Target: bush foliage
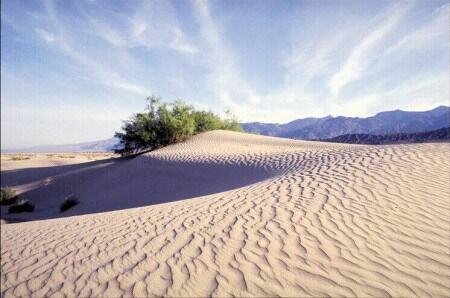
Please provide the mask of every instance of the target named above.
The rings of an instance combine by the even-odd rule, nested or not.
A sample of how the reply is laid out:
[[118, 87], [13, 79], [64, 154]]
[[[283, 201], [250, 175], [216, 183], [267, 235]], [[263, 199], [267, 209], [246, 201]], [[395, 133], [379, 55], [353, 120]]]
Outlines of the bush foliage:
[[119, 139], [122, 146], [115, 152], [126, 156], [160, 148], [167, 145], [183, 141], [195, 134], [207, 131], [219, 129], [238, 131], [242, 131], [238, 121], [227, 112], [227, 117], [223, 119], [211, 112], [201, 111], [196, 111], [192, 106], [180, 101], [169, 103], [162, 102], [160, 98], [155, 96], [151, 96], [147, 98], [147, 107], [145, 112], [135, 114], [127, 121], [125, 121], [121, 132], [116, 132], [115, 136]]
[[0, 199], [0, 205], [8, 205], [14, 203], [16, 200], [17, 196], [16, 192], [13, 188], [9, 187], [3, 187], [1, 188]]
[[32, 212], [33, 212], [35, 207], [33, 203], [31, 201], [23, 199], [18, 199], [14, 204], [9, 207], [8, 212], [11, 213]]
[[60, 207], [60, 211], [63, 212], [73, 207], [79, 203], [78, 199], [74, 196], [73, 195], [69, 195], [69, 196], [65, 198]]

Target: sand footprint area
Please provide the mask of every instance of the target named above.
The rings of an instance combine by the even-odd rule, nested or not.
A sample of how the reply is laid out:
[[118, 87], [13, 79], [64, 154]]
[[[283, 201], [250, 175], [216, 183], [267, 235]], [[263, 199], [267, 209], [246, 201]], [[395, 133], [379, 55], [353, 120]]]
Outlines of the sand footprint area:
[[[36, 202], [36, 213], [21, 216], [28, 222], [1, 224], [1, 296], [136, 297], [162, 296], [175, 297], [250, 297], [259, 296], [308, 297], [338, 296], [353, 297], [450, 297], [450, 143], [439, 143], [368, 146], [299, 141], [224, 131], [214, 131], [195, 136], [188, 141], [151, 152], [130, 160], [104, 160], [46, 168], [10, 169], [2, 172], [2, 183], [15, 187], [21, 195]], [[76, 193], [81, 203], [64, 215], [58, 212], [58, 202], [68, 193]], [[9, 216], [2, 206], [2, 218]]]

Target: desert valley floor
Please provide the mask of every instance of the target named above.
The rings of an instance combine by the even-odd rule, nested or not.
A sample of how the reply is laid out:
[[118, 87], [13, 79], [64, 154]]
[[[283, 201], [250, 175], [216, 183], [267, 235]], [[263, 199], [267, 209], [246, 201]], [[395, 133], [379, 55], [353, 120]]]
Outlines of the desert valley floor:
[[[20, 168], [2, 169], [2, 185], [9, 185], [36, 204], [35, 213], [11, 215], [2, 207], [2, 218], [7, 221], [31, 220], [27, 222], [1, 224], [1, 297], [66, 295], [71, 297], [168, 296], [270, 296], [299, 297], [322, 296], [371, 296], [432, 297], [450, 296], [450, 143], [438, 143], [377, 146], [347, 145], [292, 140], [221, 131], [214, 131], [198, 135], [185, 142], [148, 153], [129, 160], [109, 159], [54, 166], [27, 167], [24, 160]], [[59, 203], [71, 192], [78, 197], [81, 203], [66, 213], [59, 213]]]

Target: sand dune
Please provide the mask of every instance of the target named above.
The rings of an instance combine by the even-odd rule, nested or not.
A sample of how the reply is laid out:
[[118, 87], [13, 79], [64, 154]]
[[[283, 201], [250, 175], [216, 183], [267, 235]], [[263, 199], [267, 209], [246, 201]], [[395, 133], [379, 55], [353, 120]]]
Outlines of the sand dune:
[[[219, 131], [199, 135], [184, 143], [167, 147], [131, 160], [121, 161], [108, 160], [46, 169], [37, 168], [2, 172], [2, 182], [13, 186], [36, 203], [36, 212], [28, 218], [44, 220], [1, 225], [1, 293], [3, 297], [64, 295], [71, 296], [99, 296], [103, 297], [134, 296], [356, 296], [448, 297], [450, 293], [450, 149], [449, 143], [381, 146], [362, 146], [298, 141]], [[78, 195], [81, 203], [66, 214], [78, 216], [59, 218], [58, 205], [68, 192]]]

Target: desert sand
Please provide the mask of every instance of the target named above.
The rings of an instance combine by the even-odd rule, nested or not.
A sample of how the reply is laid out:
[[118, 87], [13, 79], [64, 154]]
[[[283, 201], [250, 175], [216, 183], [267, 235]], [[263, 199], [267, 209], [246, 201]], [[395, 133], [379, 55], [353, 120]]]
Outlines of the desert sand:
[[[352, 145], [299, 141], [222, 131], [214, 131], [195, 136], [186, 142], [171, 146], [128, 160], [102, 160], [70, 165], [2, 170], [2, 185], [10, 185], [36, 204], [35, 213], [16, 215], [31, 222], [1, 224], [1, 296], [6, 297], [29, 296], [96, 296], [107, 297], [130, 296], [290, 296], [358, 296], [437, 297], [450, 296], [450, 145], [446, 143], [374, 146]], [[60, 213], [58, 207], [64, 197], [72, 192], [81, 203], [65, 213]], [[2, 217], [12, 216], [2, 206]]]
[[73, 164], [77, 164], [91, 161], [117, 157], [115, 153], [100, 152], [78, 153], [1, 153], [1, 171], [4, 171], [27, 168], [49, 167]]

